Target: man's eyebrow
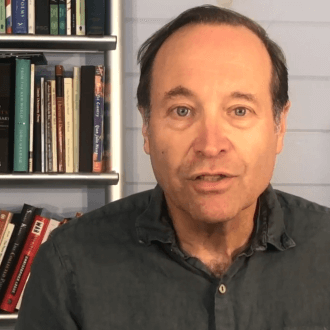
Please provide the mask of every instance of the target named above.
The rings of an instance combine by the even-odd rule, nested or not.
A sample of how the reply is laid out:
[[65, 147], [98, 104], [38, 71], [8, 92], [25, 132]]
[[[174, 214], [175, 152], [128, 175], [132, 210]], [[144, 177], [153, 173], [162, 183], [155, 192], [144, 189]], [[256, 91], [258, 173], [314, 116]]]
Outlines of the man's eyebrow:
[[257, 99], [255, 95], [250, 93], [244, 93], [239, 91], [235, 91], [230, 94], [230, 98], [237, 99], [242, 99], [256, 104], [258, 103]]
[[187, 88], [180, 85], [176, 87], [175, 87], [164, 93], [163, 101], [179, 96], [191, 97], [195, 97], [196, 96], [194, 92]]

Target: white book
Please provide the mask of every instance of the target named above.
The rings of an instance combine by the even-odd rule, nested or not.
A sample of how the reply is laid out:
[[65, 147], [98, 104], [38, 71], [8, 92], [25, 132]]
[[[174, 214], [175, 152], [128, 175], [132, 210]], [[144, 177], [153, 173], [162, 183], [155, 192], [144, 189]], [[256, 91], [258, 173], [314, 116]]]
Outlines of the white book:
[[85, 0], [77, 0], [76, 3], [76, 35], [85, 35]]
[[66, 12], [67, 10], [66, 15], [66, 33], [67, 35], [71, 35], [71, 9], [72, 11], [71, 6], [71, 0], [66, 0]]
[[15, 225], [12, 223], [8, 223], [6, 228], [2, 239], [0, 245], [0, 265], [2, 261], [8, 245], [14, 229]]
[[34, 121], [34, 98], [35, 78], [35, 64], [31, 64], [31, 68], [30, 91], [30, 130], [29, 135], [30, 133], [29, 140], [29, 167], [28, 172], [33, 172], [33, 141]]
[[64, 81], [64, 96], [65, 118], [65, 155], [66, 173], [73, 173], [73, 105], [72, 107], [73, 99], [73, 79], [65, 76]]
[[79, 123], [80, 101], [80, 67], [74, 67], [73, 70], [73, 157], [74, 169], [74, 173], [78, 173], [79, 171]]
[[35, 34], [35, 0], [28, 0], [28, 34]]
[[21, 306], [22, 299], [25, 289], [25, 288], [30, 276], [30, 274], [29, 274], [24, 285], [24, 287], [21, 293], [20, 297], [16, 306], [17, 307], [15, 308], [19, 310]]
[[56, 109], [56, 85], [55, 80], [51, 80], [51, 105], [52, 111], [51, 109], [52, 123], [52, 144], [53, 164], [53, 172], [57, 172], [58, 171], [57, 166], [57, 136]]
[[45, 173], [45, 113], [44, 108], [45, 103], [44, 98], [44, 89], [45, 85], [44, 81], [44, 77], [41, 77], [41, 92], [40, 99], [41, 99], [40, 103], [41, 123], [41, 172], [44, 173]]

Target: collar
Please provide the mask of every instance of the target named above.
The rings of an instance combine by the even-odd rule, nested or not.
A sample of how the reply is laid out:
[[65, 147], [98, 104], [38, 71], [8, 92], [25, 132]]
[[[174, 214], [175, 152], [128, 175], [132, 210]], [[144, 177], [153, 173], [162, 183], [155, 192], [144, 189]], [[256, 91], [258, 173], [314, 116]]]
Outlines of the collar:
[[[281, 252], [296, 245], [292, 238], [286, 232], [282, 209], [275, 192], [270, 183], [265, 191], [258, 198], [256, 218], [256, 224], [249, 248], [243, 253], [250, 257], [254, 251], [263, 251], [267, 249], [267, 242]], [[154, 241], [158, 241], [164, 243], [176, 244], [175, 233], [168, 215], [165, 197], [162, 188], [157, 184], [153, 190], [151, 196], [147, 209], [136, 219], [136, 230], [139, 241], [149, 245]]]

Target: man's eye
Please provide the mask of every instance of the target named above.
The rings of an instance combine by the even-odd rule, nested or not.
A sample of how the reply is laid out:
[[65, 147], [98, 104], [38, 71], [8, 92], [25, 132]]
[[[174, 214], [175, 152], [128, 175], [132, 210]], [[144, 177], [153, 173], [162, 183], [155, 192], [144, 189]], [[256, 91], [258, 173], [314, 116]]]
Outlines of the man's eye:
[[234, 109], [235, 113], [238, 117], [242, 117], [246, 115], [246, 112], [249, 111], [245, 108], [243, 107], [239, 107]]
[[175, 110], [175, 112], [179, 115], [177, 116], [183, 117], [187, 116], [189, 114], [190, 110], [188, 108], [184, 107], [177, 107]]

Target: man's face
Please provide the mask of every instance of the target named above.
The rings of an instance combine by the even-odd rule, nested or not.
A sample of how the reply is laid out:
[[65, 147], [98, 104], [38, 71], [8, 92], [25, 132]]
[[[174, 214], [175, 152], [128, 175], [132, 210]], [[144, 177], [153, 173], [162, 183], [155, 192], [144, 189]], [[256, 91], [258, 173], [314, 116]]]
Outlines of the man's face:
[[[280, 132], [276, 134], [274, 124], [270, 89], [271, 75], [271, 61], [266, 49], [260, 40], [249, 30], [243, 27], [233, 27], [225, 25], [194, 25], [183, 27], [166, 40], [158, 52], [153, 65], [151, 89], [151, 114], [149, 126], [143, 125], [143, 134], [145, 139], [144, 150], [150, 157], [156, 179], [164, 191], [170, 213], [188, 217], [209, 223], [216, 223], [239, 217], [246, 210], [255, 208], [257, 199], [269, 184], [274, 169], [276, 156], [282, 150], [288, 106], [285, 110]], [[220, 173], [225, 173], [228, 177], [220, 180]]]

